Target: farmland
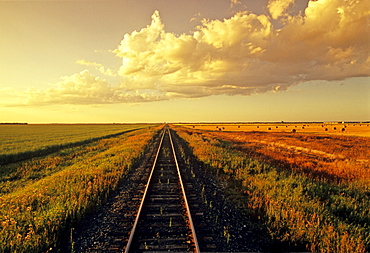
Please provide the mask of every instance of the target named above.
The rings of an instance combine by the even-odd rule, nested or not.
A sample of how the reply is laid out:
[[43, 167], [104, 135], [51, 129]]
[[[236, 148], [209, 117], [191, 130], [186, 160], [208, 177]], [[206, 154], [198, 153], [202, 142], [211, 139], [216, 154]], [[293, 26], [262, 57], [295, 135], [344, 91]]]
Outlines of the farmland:
[[179, 124], [182, 126], [202, 130], [231, 131], [256, 132], [254, 131], [263, 132], [285, 133], [290, 132], [303, 133], [320, 134], [340, 135], [349, 136], [359, 136], [370, 137], [370, 123], [358, 123], [324, 122], [310, 122], [306, 123], [292, 122], [281, 122], [269, 123], [261, 122], [259, 123], [198, 123]]
[[[118, 182], [124, 177], [128, 170], [132, 168], [145, 153], [146, 148], [159, 128], [147, 127], [138, 131], [134, 128], [143, 128], [143, 126], [118, 127], [114, 130], [105, 126], [99, 130], [97, 128], [86, 135], [82, 139], [106, 135], [129, 129], [134, 131], [124, 133], [116, 136], [61, 149], [53, 153], [19, 162], [0, 166], [0, 252], [39, 252], [52, 251], [60, 248], [60, 240], [70, 233], [71, 226], [83, 218], [87, 213], [100, 205], [117, 186]], [[69, 140], [76, 141], [76, 127]], [[46, 136], [53, 135], [50, 130]], [[64, 137], [59, 131], [59, 138]], [[41, 131], [38, 126], [34, 130]], [[46, 125], [40, 128], [46, 130]]]
[[[370, 219], [370, 203], [369, 198], [370, 180], [369, 175], [370, 141], [368, 137], [354, 137], [340, 132], [328, 134], [326, 130], [305, 132], [278, 131], [279, 125], [273, 132], [271, 124], [262, 131], [258, 131], [256, 125], [247, 126], [255, 130], [246, 131], [246, 127], [235, 125], [223, 125], [207, 124], [201, 125], [192, 124], [176, 128], [180, 136], [188, 142], [197, 158], [204, 163], [206, 168], [225, 180], [234, 191], [239, 192], [235, 196], [236, 203], [250, 216], [263, 222], [268, 228], [272, 237], [292, 245], [302, 245], [308, 250], [316, 252], [364, 252], [369, 250], [370, 242], [370, 232], [368, 226]], [[362, 130], [362, 135], [367, 135], [366, 130]]]
[[[180, 162], [186, 167], [188, 176], [199, 182], [197, 195], [201, 197], [205, 216], [210, 217], [215, 238], [219, 239], [224, 251], [239, 249], [292, 250], [320, 252], [368, 252], [370, 248], [370, 230], [368, 226], [370, 219], [370, 178], [369, 174], [370, 144], [367, 125], [333, 125], [311, 125], [303, 124], [278, 124], [179, 124], [169, 126], [175, 131], [179, 144]], [[153, 146], [153, 141], [163, 126], [157, 125], [0, 125], [2, 155], [6, 162], [0, 165], [0, 252], [60, 252], [64, 250], [60, 243], [68, 242], [67, 250], [74, 250], [74, 230], [90, 213], [99, 211], [120, 184], [130, 185], [126, 178]], [[106, 247], [108, 239], [102, 236], [101, 226], [113, 228], [118, 221], [109, 216], [103, 216], [102, 220], [89, 230], [92, 234], [98, 233], [94, 240], [79, 238], [78, 242], [92, 241], [92, 245], [98, 245], [96, 238], [100, 238], [102, 248]], [[116, 213], [119, 206], [131, 201], [131, 194], [123, 193], [129, 201], [114, 202], [108, 214], [121, 217], [122, 213]], [[134, 186], [131, 192], [139, 191]], [[115, 231], [108, 230], [106, 236]], [[245, 227], [250, 221], [251, 227]], [[263, 235], [256, 231], [263, 231]]]
[[57, 150], [63, 147], [85, 143], [107, 136], [118, 134], [123, 132], [150, 126], [145, 124], [80, 124], [38, 124], [33, 125], [0, 125], [0, 164], [19, 160], [32, 157], [36, 155], [46, 154]]

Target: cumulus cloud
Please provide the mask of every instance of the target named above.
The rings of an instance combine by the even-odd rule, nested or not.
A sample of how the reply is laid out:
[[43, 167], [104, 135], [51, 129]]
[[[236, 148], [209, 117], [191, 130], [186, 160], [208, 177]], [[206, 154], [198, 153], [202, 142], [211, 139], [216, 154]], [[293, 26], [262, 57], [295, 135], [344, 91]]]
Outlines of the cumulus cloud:
[[[122, 65], [118, 73], [127, 80], [125, 84], [127, 89], [157, 89], [163, 92], [177, 92], [181, 95], [188, 96], [188, 91], [195, 87], [200, 92], [197, 96], [206, 96], [214, 94], [222, 94], [227, 90], [228, 94], [236, 94], [238, 89], [245, 93], [245, 86], [249, 81], [244, 78], [249, 78], [250, 70], [245, 70], [254, 68], [253, 63], [263, 51], [271, 32], [271, 24], [266, 16], [258, 16], [253, 14], [239, 13], [230, 19], [209, 21], [203, 20], [202, 26], [194, 33], [190, 35], [186, 34], [177, 35], [165, 32], [158, 12], [154, 12], [151, 24], [138, 32], [136, 31], [131, 34], [126, 34], [115, 52], [122, 60]], [[224, 89], [224, 85], [228, 85], [228, 89]]]
[[370, 76], [369, 41], [369, 30], [366, 25], [370, 14], [370, 2], [349, 0], [327, 1], [328, 0], [310, 1], [303, 15], [291, 16], [287, 11], [288, 7], [293, 4], [295, 0], [277, 1], [269, 1], [268, 9], [273, 19], [284, 18], [284, 26], [278, 29], [274, 27], [270, 17], [266, 15], [258, 15], [247, 12], [241, 12], [228, 19], [220, 20], [204, 20], [194, 33], [177, 35], [165, 31], [158, 12], [153, 13], [151, 24], [141, 30], [125, 35], [115, 53], [123, 59], [119, 74], [127, 81], [125, 85], [129, 89], [150, 88], [185, 97], [191, 96], [198, 97], [219, 94], [248, 94], [286, 88], [299, 82], [311, 80], [335, 80], [358, 76]]
[[[151, 23], [140, 30], [125, 34], [118, 47], [113, 52], [122, 59], [122, 65], [115, 72], [98, 63], [79, 60], [79, 64], [96, 67], [106, 75], [117, 75], [122, 79], [120, 87], [112, 87], [105, 80], [93, 76], [86, 71], [62, 79], [54, 89], [28, 92], [31, 96], [30, 103], [97, 103], [118, 103], [162, 100], [176, 98], [192, 98], [223, 94], [234, 95], [247, 95], [260, 92], [283, 90], [300, 82], [314, 80], [339, 80], [351, 77], [370, 75], [369, 37], [370, 1], [346, 0], [326, 0], [310, 1], [303, 14], [295, 15], [289, 13], [289, 7], [296, 1], [292, 0], [269, 0], [267, 7], [270, 15], [257, 15], [248, 11], [236, 13], [233, 17], [222, 20], [203, 20], [201, 25], [196, 28], [195, 32], [180, 35], [166, 32], [158, 11], [154, 12]], [[274, 22], [277, 18], [284, 21], [282, 27], [274, 28]], [[232, 1], [235, 5], [239, 1]]]
[[294, 4], [295, 0], [270, 0], [267, 7], [273, 19], [277, 19], [282, 16], [285, 15], [287, 10], [290, 5]]

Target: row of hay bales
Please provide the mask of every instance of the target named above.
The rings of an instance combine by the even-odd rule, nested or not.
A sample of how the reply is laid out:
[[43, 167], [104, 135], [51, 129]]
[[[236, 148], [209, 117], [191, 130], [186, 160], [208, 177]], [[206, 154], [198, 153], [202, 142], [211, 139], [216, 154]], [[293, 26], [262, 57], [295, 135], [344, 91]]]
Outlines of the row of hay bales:
[[[286, 132], [303, 132], [301, 131], [308, 132], [333, 132], [333, 131], [338, 133], [343, 132], [349, 132], [348, 127], [350, 127], [350, 132], [356, 131], [352, 127], [353, 124], [329, 124], [323, 123], [319, 124], [278, 124], [277, 125], [271, 124], [219, 124], [221, 125], [215, 124], [209, 124], [207, 127], [207, 124], [193, 125], [188, 126], [194, 128], [206, 129], [210, 130], [214, 129], [218, 131], [270, 131], [275, 132], [273, 131]], [[363, 127], [369, 127], [369, 124], [362, 124]], [[362, 125], [356, 124], [353, 125], [355, 128]]]

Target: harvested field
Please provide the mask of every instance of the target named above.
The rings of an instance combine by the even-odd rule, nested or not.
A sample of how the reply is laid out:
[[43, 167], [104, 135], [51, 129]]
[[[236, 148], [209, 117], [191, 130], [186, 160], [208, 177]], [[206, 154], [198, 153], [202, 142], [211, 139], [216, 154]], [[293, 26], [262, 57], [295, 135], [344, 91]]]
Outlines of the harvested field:
[[189, 128], [202, 130], [223, 131], [233, 131], [252, 132], [256, 131], [261, 132], [271, 132], [286, 133], [290, 132], [301, 133], [324, 134], [336, 135], [353, 136], [357, 136], [370, 137], [370, 123], [330, 123], [326, 122], [320, 123], [282, 123], [224, 123], [216, 124], [218, 123], [186, 124], [178, 124]]
[[266, 131], [226, 131], [226, 127], [221, 130], [200, 130], [195, 127], [177, 127], [176, 130], [182, 138], [186, 140], [199, 160], [203, 162], [217, 175], [228, 183], [229, 187], [240, 193], [234, 198], [236, 205], [243, 207], [250, 216], [266, 224], [272, 238], [286, 242], [291, 245], [305, 245], [306, 249], [315, 252], [368, 252], [370, 248], [370, 237], [368, 228], [370, 204], [368, 199], [369, 193], [370, 179], [369, 175], [370, 141], [368, 137], [306, 133], [294, 133]]
[[216, 138], [220, 138], [234, 143], [242, 150], [247, 153], [252, 157], [264, 160], [279, 166], [288, 166], [294, 170], [303, 171], [307, 173], [321, 177], [341, 179], [369, 179], [370, 139], [366, 137], [338, 136], [339, 135], [316, 135], [300, 133], [293, 134], [289, 133], [267, 133], [251, 132], [247, 133], [237, 132], [213, 132], [209, 134]]
[[[200, 241], [206, 251], [300, 251], [309, 250], [315, 252], [368, 252], [370, 248], [370, 236], [368, 229], [370, 204], [368, 199], [370, 182], [369, 170], [370, 138], [340, 134], [264, 131], [226, 131], [227, 127], [213, 131], [171, 125], [179, 163], [194, 203], [190, 210], [195, 210], [196, 229], [200, 229]], [[151, 165], [135, 167], [141, 159], [149, 161], [160, 127], [132, 131], [106, 139], [66, 148], [51, 154], [1, 166], [0, 197], [3, 215], [2, 223], [6, 228], [0, 236], [5, 252], [13, 250], [39, 252], [50, 249], [86, 252], [108, 248], [112, 252], [123, 252], [130, 225], [124, 225], [122, 217], [130, 216], [135, 210], [134, 202], [141, 191], [137, 185], [145, 185], [146, 180], [137, 174], [142, 168], [146, 171]], [[158, 183], [168, 185], [171, 181], [158, 179]], [[243, 128], [234, 123], [234, 129]], [[157, 208], [161, 216], [164, 209]], [[165, 224], [172, 226], [172, 221]]]

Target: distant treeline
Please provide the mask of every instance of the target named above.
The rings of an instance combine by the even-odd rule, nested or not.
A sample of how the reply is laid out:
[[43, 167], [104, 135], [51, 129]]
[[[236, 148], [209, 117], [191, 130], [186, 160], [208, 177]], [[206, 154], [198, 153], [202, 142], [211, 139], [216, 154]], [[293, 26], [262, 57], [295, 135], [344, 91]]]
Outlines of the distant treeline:
[[20, 123], [16, 122], [12, 123], [1, 123], [0, 121], [0, 125], [26, 125], [29, 123]]

